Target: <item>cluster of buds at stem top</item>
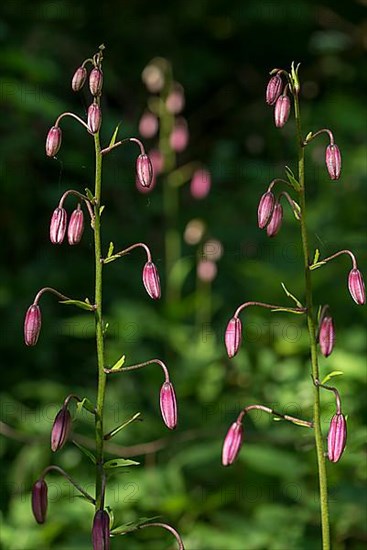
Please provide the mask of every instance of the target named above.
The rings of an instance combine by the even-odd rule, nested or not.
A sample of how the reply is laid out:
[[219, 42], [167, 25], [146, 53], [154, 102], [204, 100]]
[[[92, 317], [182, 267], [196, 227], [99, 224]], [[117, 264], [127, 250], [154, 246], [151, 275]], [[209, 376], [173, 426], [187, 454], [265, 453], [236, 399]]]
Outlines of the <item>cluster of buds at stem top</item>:
[[332, 352], [334, 347], [335, 337], [335, 332], [334, 325], [332, 317], [328, 313], [328, 306], [325, 306], [322, 310], [320, 316], [320, 321], [319, 326], [318, 337], [321, 353], [327, 358]]
[[87, 124], [89, 129], [92, 134], [97, 134], [99, 131], [101, 126], [102, 120], [102, 113], [99, 105], [97, 102], [93, 102], [89, 107], [88, 109], [87, 120]]
[[97, 67], [96, 67], [92, 69], [92, 70], [89, 77], [89, 88], [92, 95], [96, 97], [100, 96], [101, 94], [103, 83], [103, 74], [101, 69]]
[[222, 465], [227, 466], [233, 464], [237, 457], [241, 448], [243, 441], [243, 419], [248, 412], [252, 410], [259, 410], [275, 416], [276, 417], [289, 421], [297, 425], [312, 428], [314, 423], [307, 421], [288, 415], [279, 413], [268, 407], [261, 405], [249, 405], [241, 411], [236, 421], [230, 427], [225, 437], [222, 452]]
[[71, 428], [71, 422], [72, 424], [71, 416], [66, 402], [62, 408], [57, 414], [55, 418], [51, 432], [51, 448], [53, 452], [60, 450], [64, 445], [68, 438]]
[[42, 477], [34, 483], [32, 490], [32, 511], [37, 523], [42, 524], [46, 521], [47, 509], [48, 502], [47, 498], [48, 488], [45, 481]]
[[307, 310], [303, 307], [291, 308], [259, 302], [253, 301], [249, 302], [245, 302], [238, 307], [234, 315], [230, 320], [227, 325], [225, 333], [225, 344], [227, 352], [229, 358], [233, 358], [238, 353], [242, 340], [242, 326], [239, 315], [243, 309], [249, 306], [258, 306], [272, 310], [283, 310], [298, 313], [303, 313]]
[[46, 155], [50, 157], [54, 157], [58, 152], [60, 148], [62, 140], [62, 132], [60, 126], [52, 126], [47, 135], [46, 142]]
[[108, 513], [104, 510], [97, 510], [94, 517], [93, 521], [92, 532], [92, 538], [93, 550], [110, 550], [110, 518]]

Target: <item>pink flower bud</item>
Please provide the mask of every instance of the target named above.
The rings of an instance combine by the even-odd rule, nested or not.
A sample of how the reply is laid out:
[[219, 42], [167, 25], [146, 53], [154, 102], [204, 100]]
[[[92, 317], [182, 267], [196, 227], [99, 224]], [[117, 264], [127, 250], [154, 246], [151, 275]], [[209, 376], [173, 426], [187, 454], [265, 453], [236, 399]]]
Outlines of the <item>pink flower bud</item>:
[[139, 123], [139, 132], [143, 137], [148, 139], [153, 137], [157, 133], [158, 127], [158, 120], [156, 116], [152, 113], [150, 111], [146, 111], [142, 116]]
[[136, 173], [140, 183], [143, 187], [147, 187], [149, 188], [152, 182], [153, 178], [153, 167], [150, 158], [145, 154], [141, 154], [137, 157], [136, 164]]
[[143, 282], [146, 290], [149, 295], [152, 299], [159, 299], [161, 295], [160, 282], [159, 275], [156, 267], [153, 262], [148, 262], [144, 265], [143, 272]]
[[319, 342], [321, 351], [324, 356], [327, 357], [331, 354], [334, 346], [335, 336], [335, 332], [334, 328], [333, 319], [329, 316], [324, 316], [321, 321], [319, 331]]
[[57, 414], [54, 421], [51, 433], [51, 448], [53, 452], [60, 450], [64, 445], [69, 435], [71, 427], [71, 417], [70, 413], [65, 405]]
[[283, 215], [283, 210], [282, 205], [278, 202], [276, 202], [269, 222], [267, 226], [267, 236], [272, 237], [276, 235], [280, 229], [282, 223]]
[[225, 466], [231, 465], [236, 459], [242, 445], [243, 439], [243, 427], [242, 422], [237, 421], [232, 424], [228, 431], [224, 441], [222, 453], [222, 464]]
[[269, 81], [267, 86], [266, 93], [266, 103], [269, 105], [274, 105], [277, 100], [281, 92], [282, 88], [282, 81], [281, 77], [277, 74], [273, 76], [272, 76]]
[[85, 67], [81, 66], [77, 68], [73, 76], [72, 81], [72, 90], [76, 92], [80, 90], [83, 86], [85, 82], [87, 75], [87, 71]]
[[99, 68], [95, 67], [91, 72], [89, 78], [89, 85], [90, 91], [93, 96], [97, 96], [101, 95], [101, 93], [103, 82], [103, 74], [101, 70]]
[[275, 105], [274, 114], [275, 126], [279, 128], [283, 127], [287, 121], [289, 117], [291, 105], [290, 98], [286, 95], [281, 95], [277, 100]]
[[238, 317], [233, 317], [228, 323], [225, 334], [225, 343], [227, 351], [228, 357], [231, 358], [237, 354], [241, 344], [242, 338], [242, 323]]
[[211, 186], [211, 175], [209, 171], [205, 169], [199, 169], [194, 172], [190, 185], [190, 191], [192, 196], [196, 199], [200, 199], [205, 198], [208, 194], [210, 190]]
[[63, 242], [66, 231], [67, 223], [67, 214], [64, 208], [57, 207], [54, 211], [51, 218], [50, 227], [50, 239], [53, 244], [60, 244]]
[[37, 523], [42, 524], [45, 522], [46, 518], [48, 501], [47, 500], [47, 494], [48, 490], [47, 485], [44, 479], [38, 479], [34, 484], [32, 490], [32, 511]]
[[98, 133], [101, 126], [102, 119], [102, 115], [101, 110], [98, 104], [94, 103], [93, 103], [89, 106], [88, 110], [87, 123], [91, 133], [94, 134]]
[[349, 291], [354, 301], [359, 305], [364, 305], [366, 301], [365, 287], [363, 277], [361, 272], [357, 268], [353, 268], [349, 273], [348, 282]]
[[71, 215], [68, 227], [68, 241], [70, 245], [74, 245], [79, 243], [83, 234], [84, 228], [84, 215], [82, 210], [78, 204], [78, 208], [74, 210]]
[[185, 119], [179, 118], [176, 122], [169, 139], [170, 145], [173, 150], [178, 153], [183, 151], [187, 147], [189, 139], [189, 133], [187, 123]]
[[38, 305], [34, 304], [28, 308], [26, 314], [24, 324], [24, 341], [27, 346], [35, 346], [38, 340], [41, 328], [41, 311]]
[[172, 430], [176, 427], [177, 423], [177, 408], [175, 392], [172, 383], [166, 380], [162, 386], [160, 392], [160, 407], [163, 420], [167, 427]]
[[198, 278], [207, 283], [212, 282], [215, 278], [217, 274], [217, 266], [215, 262], [207, 259], [203, 259], [198, 262], [197, 269], [197, 274]]
[[338, 146], [334, 144], [327, 145], [325, 159], [328, 172], [331, 179], [335, 180], [339, 179], [341, 172], [341, 154]]
[[184, 109], [185, 99], [183, 89], [180, 84], [176, 83], [174, 88], [172, 92], [170, 92], [166, 100], [166, 107], [169, 112], [173, 114], [178, 114]]
[[268, 192], [264, 193], [261, 198], [259, 203], [258, 210], [258, 225], [260, 229], [263, 229], [267, 224], [272, 214], [275, 202], [275, 198], [272, 192], [268, 191]]
[[342, 455], [345, 448], [347, 436], [347, 432], [346, 419], [342, 413], [336, 413], [331, 420], [330, 426], [328, 434], [328, 457], [331, 462], [338, 462]]
[[50, 157], [54, 157], [60, 149], [62, 138], [62, 133], [61, 128], [57, 126], [52, 126], [47, 135], [46, 142], [46, 155]]
[[93, 550], [110, 550], [110, 519], [108, 513], [104, 510], [98, 510], [95, 514], [93, 522], [92, 533], [92, 538]]

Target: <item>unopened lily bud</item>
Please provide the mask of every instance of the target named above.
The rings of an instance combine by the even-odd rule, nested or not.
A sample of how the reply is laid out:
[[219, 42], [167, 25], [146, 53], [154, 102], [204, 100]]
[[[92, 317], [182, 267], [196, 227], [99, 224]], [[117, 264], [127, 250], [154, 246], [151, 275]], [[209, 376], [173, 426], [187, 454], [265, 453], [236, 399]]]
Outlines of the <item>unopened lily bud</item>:
[[278, 232], [279, 231], [282, 224], [283, 214], [283, 210], [282, 205], [278, 202], [276, 202], [269, 222], [267, 226], [267, 234], [270, 238], [271, 237], [275, 236]]
[[93, 96], [99, 96], [101, 93], [103, 82], [103, 74], [101, 70], [99, 68], [95, 67], [91, 72], [89, 78], [89, 85], [90, 91]]
[[72, 90], [76, 92], [80, 90], [83, 86], [85, 82], [87, 75], [87, 71], [85, 67], [81, 66], [77, 68], [73, 76], [72, 81]]
[[354, 301], [359, 305], [364, 305], [366, 301], [365, 286], [362, 274], [357, 268], [353, 268], [349, 274], [348, 281], [348, 285], [349, 291]]
[[169, 139], [170, 147], [176, 152], [182, 152], [187, 147], [189, 139], [189, 132], [187, 123], [185, 119], [181, 117], [177, 119]]
[[157, 133], [159, 124], [156, 115], [149, 111], [146, 111], [142, 116], [139, 122], [139, 132], [143, 137], [148, 139], [153, 137]]
[[260, 229], [263, 229], [267, 224], [272, 214], [275, 202], [275, 198], [272, 192], [268, 191], [268, 192], [264, 193], [261, 198], [259, 203], [258, 210], [258, 225]]
[[26, 313], [24, 324], [24, 338], [26, 346], [35, 346], [38, 340], [41, 328], [41, 310], [37, 304], [32, 304], [28, 309]]
[[53, 244], [60, 244], [63, 242], [66, 231], [67, 223], [67, 214], [65, 209], [59, 207], [54, 210], [51, 218], [50, 227], [50, 239]]
[[275, 126], [279, 128], [283, 127], [287, 121], [289, 117], [291, 105], [290, 98], [286, 95], [281, 95], [277, 100], [275, 105], [274, 114]]
[[346, 419], [342, 413], [338, 413], [333, 416], [331, 421], [329, 430], [328, 435], [328, 457], [331, 462], [338, 462], [342, 455], [345, 448], [347, 437], [347, 430]]
[[93, 550], [110, 550], [110, 521], [109, 514], [104, 510], [98, 510], [95, 514], [93, 522], [92, 533], [92, 538]]
[[334, 144], [327, 145], [325, 159], [328, 172], [331, 179], [335, 180], [339, 179], [341, 172], [341, 154], [338, 146]]
[[266, 93], [266, 103], [269, 105], [274, 105], [278, 98], [281, 93], [282, 87], [282, 81], [281, 77], [277, 74], [273, 76], [272, 76], [269, 81], [267, 86]]
[[150, 158], [145, 154], [141, 154], [137, 157], [136, 164], [136, 173], [140, 183], [143, 187], [147, 187], [149, 188], [152, 182], [153, 178], [153, 167]]
[[78, 204], [78, 208], [74, 210], [71, 215], [68, 227], [68, 241], [70, 245], [74, 245], [79, 243], [83, 234], [84, 228], [84, 216], [83, 211]]
[[46, 521], [47, 508], [47, 503], [48, 505], [47, 496], [48, 488], [46, 482], [42, 479], [38, 479], [34, 484], [32, 490], [32, 511], [37, 523], [42, 524]]
[[237, 421], [232, 424], [228, 431], [224, 441], [222, 453], [222, 464], [225, 466], [231, 465], [236, 459], [242, 445], [243, 439], [243, 426], [241, 421]]
[[237, 317], [233, 317], [228, 323], [225, 334], [225, 343], [227, 351], [228, 357], [231, 358], [237, 354], [241, 344], [242, 338], [242, 325], [241, 320]]
[[172, 430], [176, 427], [177, 423], [177, 406], [175, 393], [174, 388], [171, 382], [167, 381], [162, 385], [160, 392], [160, 407], [163, 420], [167, 427]]
[[322, 318], [320, 325], [319, 332], [319, 342], [321, 351], [324, 356], [327, 357], [331, 354], [334, 346], [335, 337], [335, 333], [333, 321], [332, 317], [327, 315]]
[[161, 295], [160, 280], [157, 268], [153, 262], [148, 262], [144, 265], [143, 272], [143, 282], [146, 290], [149, 295], [152, 299], [159, 299]]
[[173, 90], [169, 94], [166, 100], [166, 107], [169, 112], [173, 114], [179, 114], [183, 110], [185, 102], [184, 91], [182, 86], [178, 83], [176, 83]]
[[98, 133], [101, 126], [102, 119], [102, 115], [101, 110], [98, 104], [97, 103], [93, 103], [89, 106], [88, 110], [87, 123], [91, 133], [94, 134]]
[[51, 448], [53, 452], [60, 450], [64, 445], [69, 435], [71, 427], [71, 417], [70, 413], [65, 405], [57, 414], [54, 421], [51, 433]]
[[54, 157], [60, 149], [62, 138], [62, 133], [61, 128], [57, 126], [52, 126], [47, 135], [46, 142], [46, 155], [50, 157]]
[[196, 199], [201, 199], [205, 198], [208, 194], [210, 190], [211, 186], [211, 175], [209, 171], [205, 169], [199, 169], [194, 172], [190, 185], [190, 191], [192, 196]]

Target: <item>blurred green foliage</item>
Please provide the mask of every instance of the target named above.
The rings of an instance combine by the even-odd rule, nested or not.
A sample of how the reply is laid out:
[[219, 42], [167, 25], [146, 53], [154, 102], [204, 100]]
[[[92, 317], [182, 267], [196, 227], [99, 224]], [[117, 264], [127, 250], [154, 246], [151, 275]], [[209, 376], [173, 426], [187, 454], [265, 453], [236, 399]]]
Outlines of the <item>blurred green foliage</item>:
[[[96, 378], [93, 325], [87, 314], [60, 307], [52, 297], [42, 300], [43, 328], [38, 346], [26, 350], [22, 338], [23, 314], [40, 287], [50, 285], [79, 299], [93, 295], [92, 237], [88, 228], [79, 247], [53, 247], [48, 240], [48, 219], [64, 189], [92, 187], [93, 157], [91, 141], [74, 121], [65, 121], [63, 146], [58, 162], [44, 157], [44, 136], [58, 114], [68, 109], [83, 115], [87, 106], [83, 95], [74, 96], [69, 88], [73, 70], [102, 43], [106, 43], [103, 140], [107, 141], [121, 119], [121, 135], [134, 135], [147, 97], [140, 77], [143, 67], [156, 55], [167, 57], [186, 92], [186, 116], [190, 125], [191, 144], [180, 160], [201, 159], [210, 167], [214, 188], [204, 201], [194, 201], [183, 187], [177, 226], [181, 236], [190, 218], [204, 219], [208, 236], [221, 240], [224, 250], [212, 288], [195, 288], [196, 248], [183, 243], [182, 257], [188, 273], [182, 282], [182, 301], [154, 303], [148, 300], [141, 285], [141, 256], [134, 254], [106, 268], [104, 298], [110, 332], [107, 341], [107, 360], [111, 365], [125, 352], [129, 364], [158, 356], [168, 362], [179, 400], [179, 427], [175, 433], [167, 433], [159, 416], [158, 393], [163, 378], [157, 367], [114, 377], [108, 385], [106, 426], [112, 428], [140, 410], [144, 421], [132, 424], [109, 443], [110, 457], [136, 458], [142, 465], [111, 476], [107, 498], [118, 524], [158, 515], [181, 530], [188, 550], [310, 549], [320, 547], [319, 514], [313, 438], [307, 430], [255, 414], [245, 422], [245, 443], [237, 463], [226, 470], [220, 464], [222, 439], [241, 406], [259, 402], [308, 418], [312, 413], [312, 393], [304, 319], [254, 310], [246, 312], [244, 344], [238, 356], [229, 363], [224, 353], [223, 330], [237, 303], [249, 299], [288, 304], [280, 285], [283, 281], [292, 292], [302, 298], [303, 278], [298, 226], [288, 212], [281, 233], [271, 241], [256, 226], [256, 210], [259, 197], [272, 177], [282, 177], [285, 164], [295, 168], [294, 122], [290, 121], [282, 131], [276, 130], [263, 96], [269, 70], [275, 66], [289, 66], [292, 60], [301, 61], [302, 105], [305, 132], [331, 126], [343, 156], [342, 180], [332, 183], [325, 174], [323, 137], [307, 149], [308, 221], [312, 246], [320, 248], [322, 256], [341, 248], [353, 248], [366, 275], [366, 68], [363, 2], [320, 1], [272, 2], [240, 1], [114, 2], [12, 1], [2, 4], [0, 26], [1, 235], [3, 247], [0, 284], [2, 365], [0, 466], [2, 522], [0, 544], [8, 550], [89, 548], [93, 509], [56, 476], [50, 476], [49, 521], [42, 527], [36, 525], [30, 511], [30, 487], [43, 468], [54, 461], [92, 492], [93, 464], [71, 443], [53, 457], [48, 442], [51, 423], [65, 396], [71, 392], [94, 399]], [[366, 335], [363, 328], [367, 310], [354, 305], [345, 286], [349, 260], [343, 258], [313, 273], [316, 303], [330, 303], [337, 331], [336, 349], [330, 358], [321, 360], [322, 374], [339, 369], [345, 374], [335, 379], [348, 417], [349, 444], [340, 464], [328, 466], [333, 549], [362, 549], [366, 542]], [[140, 195], [134, 187], [134, 152], [128, 148], [106, 159], [104, 173], [104, 246], [112, 239], [118, 249], [136, 241], [150, 242], [158, 267], [163, 271], [165, 224], [161, 182], [150, 195]], [[112, 541], [112, 549], [125, 545], [129, 550], [174, 548], [170, 534], [151, 528]], [[75, 423], [75, 436], [82, 445], [93, 446], [93, 423], [86, 412]], [[197, 324], [197, 310], [200, 306], [209, 293], [213, 314], [211, 323]], [[323, 425], [326, 433], [333, 407], [331, 395], [323, 396]]]

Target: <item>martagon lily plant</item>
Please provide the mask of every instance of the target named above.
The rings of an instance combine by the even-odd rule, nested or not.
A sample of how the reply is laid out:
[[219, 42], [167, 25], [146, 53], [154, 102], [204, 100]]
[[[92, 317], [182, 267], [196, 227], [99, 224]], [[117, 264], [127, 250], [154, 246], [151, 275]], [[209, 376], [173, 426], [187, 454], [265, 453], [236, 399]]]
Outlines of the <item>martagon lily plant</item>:
[[[153, 167], [141, 141], [133, 137], [117, 141], [118, 125], [108, 146], [101, 145], [100, 132], [102, 121], [101, 101], [103, 86], [103, 73], [102, 68], [104, 45], [94, 56], [85, 60], [73, 76], [71, 85], [73, 92], [79, 92], [88, 81], [91, 100], [86, 121], [73, 113], [67, 112], [60, 115], [48, 133], [46, 141], [46, 156], [55, 158], [61, 146], [62, 138], [61, 121], [66, 117], [71, 117], [81, 124], [94, 143], [95, 157], [95, 173], [94, 192], [86, 188], [84, 193], [77, 190], [67, 190], [62, 196], [51, 218], [49, 233], [51, 244], [61, 245], [67, 235], [68, 244], [75, 246], [81, 241], [84, 229], [84, 209], [89, 219], [94, 242], [95, 290], [93, 299], [84, 301], [67, 297], [53, 288], [45, 287], [38, 291], [32, 304], [27, 310], [24, 325], [24, 337], [26, 346], [36, 346], [41, 330], [41, 311], [39, 303], [44, 294], [52, 294], [63, 304], [70, 304], [88, 311], [95, 319], [97, 370], [97, 393], [95, 401], [73, 394], [67, 396], [51, 427], [51, 450], [57, 453], [68, 441], [72, 419], [69, 407], [72, 400], [76, 401], [78, 410], [85, 409], [94, 419], [95, 454], [78, 444], [78, 448], [95, 464], [95, 494], [91, 495], [65, 471], [56, 465], [47, 466], [33, 486], [32, 493], [32, 508], [35, 519], [40, 524], [45, 523], [48, 503], [46, 478], [51, 472], [61, 475], [69, 481], [94, 509], [91, 531], [93, 550], [109, 550], [111, 538], [144, 528], [155, 527], [166, 529], [174, 536], [180, 550], [184, 548], [181, 537], [173, 527], [164, 523], [143, 519], [133, 523], [115, 526], [113, 522], [113, 512], [105, 502], [105, 492], [109, 474], [119, 468], [138, 465], [136, 461], [119, 458], [106, 461], [103, 444], [140, 417], [138, 412], [122, 424], [107, 431], [104, 422], [104, 413], [107, 379], [110, 375], [134, 370], [155, 364], [163, 370], [164, 380], [160, 390], [159, 401], [163, 421], [170, 430], [177, 426], [177, 410], [176, 397], [167, 366], [159, 359], [150, 359], [142, 363], [125, 366], [125, 356], [121, 357], [111, 368], [105, 364], [105, 337], [107, 326], [103, 319], [102, 283], [105, 265], [141, 248], [147, 257], [142, 270], [142, 282], [149, 296], [154, 300], [159, 299], [161, 293], [159, 276], [148, 246], [143, 243], [133, 244], [115, 253], [112, 241], [107, 252], [103, 254], [101, 244], [101, 215], [104, 208], [102, 204], [102, 163], [105, 156], [122, 145], [131, 143], [138, 146], [139, 153], [136, 159], [136, 175], [141, 186], [149, 188], [153, 179]], [[63, 203], [70, 197], [78, 202], [69, 219]], [[86, 67], [91, 67], [89, 74]]]
[[[240, 412], [237, 418], [230, 427], [224, 440], [222, 455], [223, 466], [229, 466], [234, 462], [242, 446], [244, 433], [243, 424], [248, 413], [252, 410], [259, 410], [297, 425], [313, 430], [317, 457], [322, 531], [322, 546], [324, 550], [330, 550], [330, 541], [326, 457], [334, 464], [340, 460], [345, 449], [347, 436], [346, 418], [342, 411], [340, 394], [337, 389], [325, 384], [335, 372], [328, 375], [320, 382], [318, 350], [327, 358], [332, 353], [335, 339], [334, 323], [328, 305], [323, 305], [317, 310], [313, 302], [312, 272], [341, 255], [348, 255], [353, 263], [348, 276], [348, 287], [350, 295], [358, 306], [366, 303], [365, 287], [362, 275], [358, 268], [356, 257], [350, 250], [341, 250], [321, 260], [319, 249], [312, 258], [309, 244], [306, 217], [305, 152], [315, 138], [325, 134], [329, 140], [325, 153], [325, 163], [330, 180], [339, 180], [341, 173], [341, 153], [334, 141], [334, 134], [328, 129], [321, 129], [304, 136], [301, 121], [299, 97], [300, 87], [298, 74], [299, 66], [292, 64], [290, 72], [275, 67], [271, 72], [271, 77], [266, 90], [266, 103], [274, 107], [274, 119], [276, 128], [282, 128], [289, 118], [293, 104], [296, 127], [296, 139], [298, 155], [298, 168], [296, 176], [290, 168], [286, 167], [286, 179], [278, 178], [272, 180], [265, 193], [261, 196], [258, 209], [258, 225], [260, 229], [266, 229], [268, 237], [274, 237], [281, 228], [283, 216], [282, 198], [288, 203], [299, 227], [303, 253], [304, 273], [304, 303], [302, 303], [282, 285], [287, 296], [295, 303], [296, 307], [291, 307], [251, 301], [243, 303], [238, 307], [229, 322], [225, 334], [225, 344], [229, 358], [234, 357], [240, 349], [242, 338], [242, 323], [239, 315], [249, 306], [259, 306], [275, 312], [286, 312], [306, 316], [310, 349], [310, 367], [313, 392], [313, 418], [309, 421], [282, 414], [262, 405], [247, 405]], [[331, 419], [327, 440], [327, 453], [325, 453], [325, 440], [321, 426], [321, 389], [333, 392], [335, 399], [335, 413]], [[283, 190], [276, 196], [273, 189], [279, 185], [290, 188], [289, 193]]]

